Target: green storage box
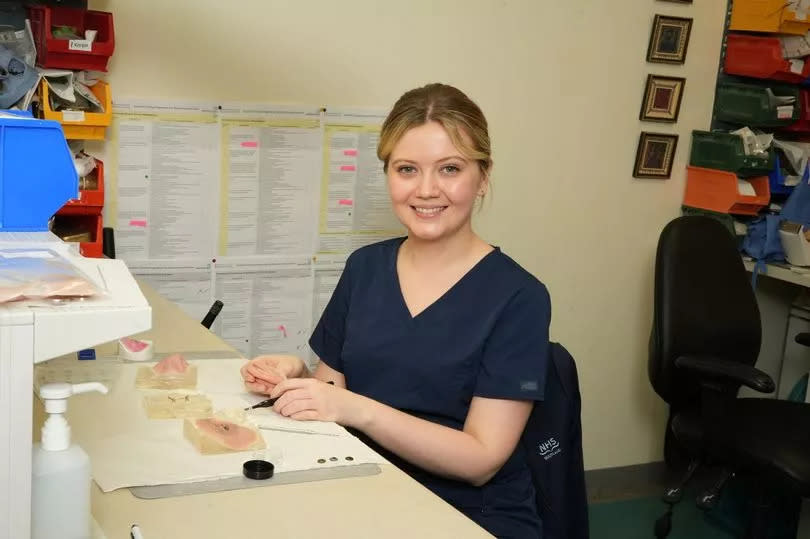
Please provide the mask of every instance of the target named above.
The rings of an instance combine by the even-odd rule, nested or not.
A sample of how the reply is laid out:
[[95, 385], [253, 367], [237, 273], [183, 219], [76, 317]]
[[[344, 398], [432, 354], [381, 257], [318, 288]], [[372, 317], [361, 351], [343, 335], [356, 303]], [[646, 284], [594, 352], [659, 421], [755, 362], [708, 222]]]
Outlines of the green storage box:
[[742, 138], [740, 136], [725, 132], [713, 132], [693, 130], [690, 165], [700, 167], [732, 172], [741, 177], [747, 177], [767, 175], [775, 169], [775, 158], [773, 150], [769, 148], [768, 155], [745, 155]]
[[[754, 83], [720, 82], [717, 87], [715, 106], [715, 118], [720, 121], [743, 126], [756, 127], [777, 127], [786, 126], [796, 123], [801, 117], [801, 106], [799, 100], [799, 87], [795, 86], [775, 83]], [[776, 97], [794, 97], [793, 104], [781, 104]]]

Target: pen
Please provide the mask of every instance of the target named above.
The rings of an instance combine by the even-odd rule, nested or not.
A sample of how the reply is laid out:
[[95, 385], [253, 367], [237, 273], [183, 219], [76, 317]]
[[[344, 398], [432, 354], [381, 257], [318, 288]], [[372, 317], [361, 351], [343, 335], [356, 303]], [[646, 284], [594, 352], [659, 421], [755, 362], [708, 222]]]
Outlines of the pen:
[[131, 526], [130, 535], [131, 539], [144, 539], [139, 527], [136, 523]]
[[[252, 406], [245, 408], [245, 411], [253, 409], [271, 407], [274, 405], [278, 398], [279, 397], [267, 399], [256, 404]], [[328, 381], [327, 383], [334, 386], [334, 381]]]

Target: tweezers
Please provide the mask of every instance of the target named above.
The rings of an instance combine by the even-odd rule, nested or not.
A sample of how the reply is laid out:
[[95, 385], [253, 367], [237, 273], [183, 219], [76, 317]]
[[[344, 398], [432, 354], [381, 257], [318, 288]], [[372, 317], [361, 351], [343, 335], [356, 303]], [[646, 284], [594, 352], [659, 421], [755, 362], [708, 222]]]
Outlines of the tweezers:
[[274, 405], [278, 398], [270, 398], [272, 399], [267, 399], [256, 404], [252, 406], [245, 408], [245, 411], [253, 409], [262, 408], [272, 407]]
[[[245, 411], [253, 409], [262, 408], [272, 407], [278, 399], [279, 397], [267, 399], [244, 409]], [[335, 385], [333, 381], [326, 382], [331, 385]]]

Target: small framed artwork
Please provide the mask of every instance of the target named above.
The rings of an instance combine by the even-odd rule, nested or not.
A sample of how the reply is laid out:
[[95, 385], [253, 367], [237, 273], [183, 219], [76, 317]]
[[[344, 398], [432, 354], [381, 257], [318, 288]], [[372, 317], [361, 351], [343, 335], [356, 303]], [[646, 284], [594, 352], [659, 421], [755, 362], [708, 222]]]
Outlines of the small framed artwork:
[[633, 174], [635, 178], [656, 179], [666, 179], [670, 177], [679, 135], [642, 132], [638, 144]]
[[685, 78], [661, 76], [650, 74], [647, 79], [642, 105], [639, 118], [643, 121], [670, 122], [677, 122], [686, 81]]
[[685, 60], [693, 19], [656, 14], [654, 20], [647, 53], [647, 61], [655, 63], [683, 64]]

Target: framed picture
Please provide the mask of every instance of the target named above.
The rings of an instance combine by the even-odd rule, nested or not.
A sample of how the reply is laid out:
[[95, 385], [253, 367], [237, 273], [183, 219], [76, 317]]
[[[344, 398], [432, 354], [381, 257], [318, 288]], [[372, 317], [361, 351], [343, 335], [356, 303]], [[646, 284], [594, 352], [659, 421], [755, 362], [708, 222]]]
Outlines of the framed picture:
[[683, 64], [685, 60], [693, 19], [687, 18], [667, 16], [656, 14], [654, 20], [647, 55], [647, 61], [657, 63]]
[[685, 78], [662, 76], [650, 74], [647, 79], [642, 105], [639, 118], [643, 121], [670, 122], [677, 122], [686, 80]]
[[638, 144], [633, 175], [637, 178], [666, 179], [670, 177], [679, 135], [642, 132]]

